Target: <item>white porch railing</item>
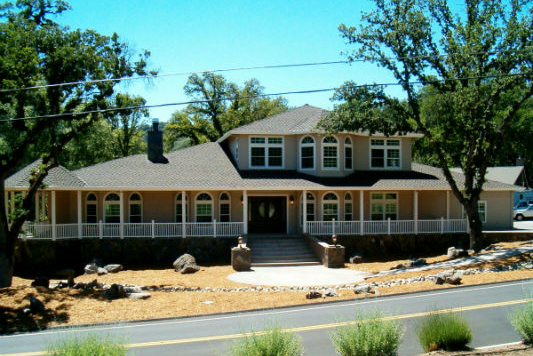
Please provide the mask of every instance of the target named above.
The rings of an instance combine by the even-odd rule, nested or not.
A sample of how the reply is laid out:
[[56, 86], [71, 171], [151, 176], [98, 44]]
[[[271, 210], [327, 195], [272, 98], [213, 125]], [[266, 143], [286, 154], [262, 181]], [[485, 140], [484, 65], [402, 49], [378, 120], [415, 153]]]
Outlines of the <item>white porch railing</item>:
[[[55, 224], [55, 239], [92, 238], [134, 238], [139, 237], [152, 238], [161, 237], [170, 238], [193, 237], [230, 237], [242, 235], [244, 230], [243, 222], [218, 222], [214, 221], [209, 223], [187, 223], [184, 225], [181, 223], [157, 223], [153, 222], [149, 223], [107, 223]], [[30, 222], [26, 222], [21, 233], [21, 238], [54, 239], [54, 225], [48, 224]]]
[[389, 235], [394, 234], [413, 234], [436, 233], [462, 233], [467, 232], [467, 221], [463, 219], [454, 219], [448, 220], [444, 219], [428, 220], [389, 220], [375, 221], [307, 221], [307, 233], [311, 235], [372, 235], [385, 234]]

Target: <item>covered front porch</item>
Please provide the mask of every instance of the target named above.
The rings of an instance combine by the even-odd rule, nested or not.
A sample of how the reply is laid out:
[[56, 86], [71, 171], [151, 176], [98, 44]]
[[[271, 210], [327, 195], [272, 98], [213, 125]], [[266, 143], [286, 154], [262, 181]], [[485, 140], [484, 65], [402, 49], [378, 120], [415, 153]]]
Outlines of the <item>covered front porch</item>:
[[[452, 197], [449, 191], [380, 191], [336, 189], [331, 191], [317, 190], [288, 190], [284, 191], [260, 190], [151, 191], [64, 191], [44, 190], [38, 193], [35, 205], [34, 219], [26, 223], [21, 237], [47, 239], [94, 238], [141, 238], [234, 237], [258, 233], [329, 235], [354, 235], [452, 233], [463, 233], [468, 231], [468, 224], [463, 218], [460, 206]], [[9, 192], [6, 200], [8, 213], [13, 209], [16, 192]]]

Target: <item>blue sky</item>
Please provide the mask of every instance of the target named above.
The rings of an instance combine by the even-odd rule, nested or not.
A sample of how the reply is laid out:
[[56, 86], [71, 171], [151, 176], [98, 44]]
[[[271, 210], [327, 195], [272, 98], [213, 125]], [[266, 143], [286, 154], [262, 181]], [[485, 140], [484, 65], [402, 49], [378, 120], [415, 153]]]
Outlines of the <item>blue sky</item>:
[[[99, 0], [69, 0], [72, 10], [61, 15], [57, 21], [72, 28], [93, 29], [103, 34], [110, 35], [115, 32], [137, 52], [146, 49], [152, 53], [150, 66], [164, 73], [198, 71], [229, 68], [281, 64], [333, 61], [346, 59], [340, 52], [350, 50], [337, 29], [338, 24], [357, 25], [362, 11], [370, 11], [371, 2], [366, 0], [348, 1], [343, 0], [321, 1], [245, 1], [241, 0], [229, 1]], [[352, 65], [342, 64], [314, 67], [251, 70], [223, 73], [226, 78], [242, 86], [247, 79], [257, 78], [268, 93], [337, 87], [347, 80], [353, 80], [359, 83], [387, 82], [394, 80], [387, 71], [379, 69], [374, 65], [357, 63]], [[120, 89], [125, 92], [145, 97], [149, 105], [173, 102], [182, 102], [188, 100], [183, 91], [187, 75], [155, 79], [150, 85], [138, 80]], [[330, 99], [332, 93], [286, 95], [290, 106], [308, 104], [330, 109], [334, 106]], [[183, 107], [151, 108], [151, 116], [167, 122], [173, 112]]]

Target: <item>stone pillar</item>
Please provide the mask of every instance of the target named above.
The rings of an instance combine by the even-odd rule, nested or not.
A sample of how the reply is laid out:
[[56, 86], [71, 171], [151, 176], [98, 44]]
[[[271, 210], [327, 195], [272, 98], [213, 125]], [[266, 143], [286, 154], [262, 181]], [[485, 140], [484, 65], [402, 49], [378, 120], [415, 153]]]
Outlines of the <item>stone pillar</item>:
[[232, 268], [237, 271], [249, 271], [251, 266], [251, 252], [250, 248], [239, 245], [239, 246], [231, 248], [231, 260]]

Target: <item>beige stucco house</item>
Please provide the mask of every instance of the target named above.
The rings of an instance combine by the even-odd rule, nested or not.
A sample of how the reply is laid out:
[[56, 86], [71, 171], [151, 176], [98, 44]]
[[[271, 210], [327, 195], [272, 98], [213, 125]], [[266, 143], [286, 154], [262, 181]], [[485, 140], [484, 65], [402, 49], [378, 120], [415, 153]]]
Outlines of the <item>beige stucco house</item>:
[[[216, 142], [203, 144], [162, 155], [162, 134], [156, 122], [149, 138], [149, 153], [121, 158], [73, 171], [60, 167], [53, 169], [45, 180], [46, 188], [39, 192], [35, 204], [34, 221], [26, 225], [26, 235], [52, 239], [87, 237], [103, 238], [146, 237], [231, 236], [259, 234], [364, 235], [375, 234], [409, 234], [463, 232], [468, 229], [461, 206], [453, 195], [440, 169], [411, 162], [411, 143], [421, 136], [417, 134], [387, 137], [359, 132], [345, 132], [329, 136], [316, 129], [317, 122], [328, 114], [326, 110], [306, 105], [231, 130]], [[487, 180], [479, 207], [486, 229], [512, 229], [513, 192], [517, 186]], [[6, 210], [12, 209], [13, 197], [27, 186], [31, 165], [7, 179]], [[461, 173], [454, 173], [457, 182], [465, 181]]]

